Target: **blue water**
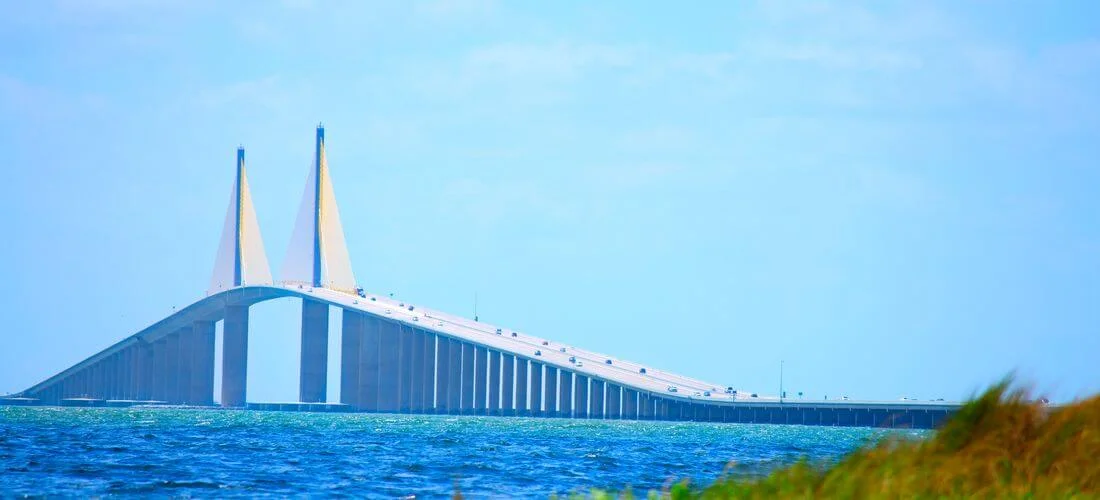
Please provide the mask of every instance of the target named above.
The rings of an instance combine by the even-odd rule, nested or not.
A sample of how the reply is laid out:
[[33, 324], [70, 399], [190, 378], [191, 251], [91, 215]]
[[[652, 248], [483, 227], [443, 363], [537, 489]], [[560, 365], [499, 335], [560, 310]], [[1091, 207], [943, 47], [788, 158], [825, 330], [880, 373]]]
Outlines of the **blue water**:
[[727, 424], [585, 421], [545, 419], [152, 409], [7, 408], [0, 408], [0, 497], [15, 494], [75, 495], [243, 495], [346, 494], [388, 497], [415, 495], [419, 497], [447, 496], [457, 488], [472, 497], [546, 496], [597, 487], [620, 489], [630, 484], [636, 492], [660, 488], [673, 477], [709, 482], [731, 464], [730, 473], [749, 476], [760, 475], [805, 456], [815, 460], [834, 460], [865, 442], [891, 432], [922, 435], [920, 431], [886, 431], [865, 429]]

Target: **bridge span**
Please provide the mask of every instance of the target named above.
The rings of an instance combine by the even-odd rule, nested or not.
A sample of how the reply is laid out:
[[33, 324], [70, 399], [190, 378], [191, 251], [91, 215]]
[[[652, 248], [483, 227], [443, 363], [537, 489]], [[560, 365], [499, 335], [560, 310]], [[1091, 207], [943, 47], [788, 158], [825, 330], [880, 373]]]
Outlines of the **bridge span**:
[[245, 174], [243, 149], [238, 150], [236, 175], [209, 295], [19, 394], [20, 402], [56, 405], [95, 404], [160, 404], [208, 406], [215, 405], [215, 326], [222, 321], [222, 377], [219, 402], [224, 407], [247, 407], [247, 361], [250, 305], [270, 300], [289, 297], [302, 299], [302, 338], [299, 402], [309, 404], [324, 403], [327, 392], [329, 307], [342, 310], [339, 404], [308, 407], [348, 411], [645, 420], [663, 420], [916, 428], [937, 428], [958, 406], [940, 402], [809, 402], [764, 398], [550, 340], [364, 292], [353, 277], [328, 171], [323, 128], [318, 127], [313, 163], [281, 282], [271, 280]]

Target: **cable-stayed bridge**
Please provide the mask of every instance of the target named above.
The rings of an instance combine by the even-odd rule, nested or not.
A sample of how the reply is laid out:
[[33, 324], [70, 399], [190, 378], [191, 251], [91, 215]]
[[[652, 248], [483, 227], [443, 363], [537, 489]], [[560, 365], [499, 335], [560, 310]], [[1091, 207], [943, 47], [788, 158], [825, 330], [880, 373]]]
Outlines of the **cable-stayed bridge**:
[[[353, 274], [326, 159], [324, 129], [319, 125], [310, 173], [279, 282], [272, 279], [247, 180], [244, 149], [238, 149], [234, 184], [207, 296], [5, 401], [9, 404], [120, 406], [139, 404], [214, 406], [216, 322], [222, 321], [221, 407], [580, 418], [928, 428], [938, 427], [958, 406], [936, 402], [807, 402], [757, 396], [531, 335], [363, 292]], [[248, 403], [246, 387], [250, 305], [287, 296], [302, 300], [299, 403]], [[329, 308], [342, 309], [339, 403], [326, 404], [329, 336]]]

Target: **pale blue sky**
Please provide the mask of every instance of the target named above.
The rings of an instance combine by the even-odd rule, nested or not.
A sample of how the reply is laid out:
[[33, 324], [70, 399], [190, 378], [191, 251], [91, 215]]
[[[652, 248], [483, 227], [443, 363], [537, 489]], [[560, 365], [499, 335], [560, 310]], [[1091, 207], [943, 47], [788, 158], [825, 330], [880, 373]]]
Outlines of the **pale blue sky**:
[[[21, 390], [201, 297], [208, 282], [232, 180], [235, 147], [245, 144], [253, 193], [272, 268], [280, 269], [310, 159], [314, 124], [325, 121], [330, 165], [355, 270], [363, 287], [450, 312], [470, 314], [476, 290], [483, 320], [708, 380], [767, 393], [777, 392], [779, 360], [786, 359], [786, 388], [817, 398], [963, 397], [1013, 370], [1059, 400], [1100, 391], [1100, 2], [490, 2], [251, 2], [71, 0], [5, 3], [0, 9], [0, 147], [5, 165], [0, 186], [3, 344], [0, 354], [0, 393]], [[254, 307], [249, 370], [250, 400], [292, 400], [297, 396], [298, 304], [290, 299]]]

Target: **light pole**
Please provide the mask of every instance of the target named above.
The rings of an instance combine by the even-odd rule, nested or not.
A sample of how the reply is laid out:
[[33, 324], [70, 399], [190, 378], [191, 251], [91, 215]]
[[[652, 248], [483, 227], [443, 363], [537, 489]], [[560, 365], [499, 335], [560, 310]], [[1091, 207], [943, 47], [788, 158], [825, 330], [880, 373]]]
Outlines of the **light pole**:
[[780, 381], [780, 389], [779, 400], [781, 404], [784, 398], [783, 385], [783, 376], [784, 360], [781, 360]]

